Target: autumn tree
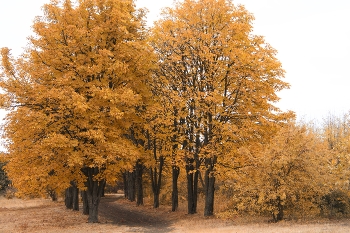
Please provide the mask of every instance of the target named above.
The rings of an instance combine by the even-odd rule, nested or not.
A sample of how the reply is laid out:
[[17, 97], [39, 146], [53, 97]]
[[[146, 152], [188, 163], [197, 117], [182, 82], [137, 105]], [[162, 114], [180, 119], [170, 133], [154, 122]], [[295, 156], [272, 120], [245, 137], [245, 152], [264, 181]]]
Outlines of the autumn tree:
[[[333, 163], [338, 165], [343, 164], [337, 168], [343, 168], [343, 172], [346, 172], [347, 168], [343, 166], [348, 163], [347, 161], [349, 160], [348, 156], [350, 152], [350, 114], [344, 114], [340, 116], [330, 114], [324, 118], [321, 128], [323, 138], [327, 144], [329, 150], [334, 152], [334, 159]], [[344, 174], [343, 174], [345, 178], [349, 174]]]
[[[168, 94], [172, 94], [167, 91], [167, 84], [166, 80], [159, 78], [154, 74], [153, 78], [149, 84], [152, 94], [152, 103], [149, 107], [147, 113], [143, 116], [146, 123], [145, 141], [147, 141], [146, 149], [149, 150], [154, 149], [148, 163], [148, 167], [153, 167], [158, 166], [159, 168], [164, 165], [171, 168], [172, 174], [172, 211], [176, 211], [178, 204], [178, 199], [179, 193], [177, 184], [180, 171], [180, 166], [181, 162], [179, 159], [180, 155], [177, 153], [182, 153], [179, 149], [181, 144], [178, 140], [179, 136], [179, 131], [177, 119], [178, 114], [177, 107], [181, 105], [181, 100], [177, 99], [178, 102]], [[157, 192], [160, 192], [160, 183], [155, 185]], [[159, 71], [158, 66], [152, 71], [155, 74]], [[159, 180], [161, 180], [161, 173], [159, 173]], [[153, 138], [153, 142], [149, 139]], [[165, 162], [167, 159], [167, 165]], [[152, 181], [155, 181], [154, 177]]]
[[[147, 112], [143, 115], [143, 119], [145, 123], [142, 131], [143, 131], [144, 153], [146, 160], [144, 164], [150, 172], [151, 189], [153, 194], [153, 207], [158, 208], [160, 204], [159, 200], [162, 183], [163, 173], [166, 157], [168, 157], [169, 151], [169, 146], [171, 143], [167, 137], [169, 129], [169, 125], [166, 116], [166, 108], [158, 101], [159, 99], [157, 93], [153, 93], [152, 100], [147, 107]], [[150, 85], [154, 85], [151, 82]]]
[[350, 156], [350, 113], [337, 116], [332, 114], [330, 114], [324, 118], [321, 128], [321, 135], [329, 150], [329, 154], [331, 154], [331, 161], [332, 173], [336, 175], [336, 184], [334, 188], [337, 188], [341, 190], [348, 190], [349, 184], [350, 168], [349, 170]]
[[277, 123], [288, 118], [288, 114], [284, 115], [274, 104], [278, 99], [277, 92], [289, 86], [281, 80], [284, 74], [280, 63], [275, 57], [276, 51], [260, 36], [256, 36], [251, 33], [253, 16], [245, 10], [243, 6], [236, 6], [227, 0], [185, 0], [177, 3], [173, 8], [168, 8], [164, 10], [162, 19], [156, 22], [152, 32], [151, 42], [158, 56], [159, 70], [154, 77], [154, 83], [160, 83], [158, 93], [162, 93], [163, 99], [168, 102], [174, 129], [177, 133], [173, 143], [178, 149], [176, 160], [184, 160], [187, 176], [188, 198], [188, 213], [192, 214], [197, 211], [198, 182], [200, 170], [204, 170], [205, 192], [205, 215], [213, 215], [215, 178], [219, 164], [230, 165], [240, 141], [259, 140]]
[[350, 180], [349, 178], [350, 174], [349, 164], [350, 164], [350, 113], [345, 113], [341, 115], [328, 114], [323, 120], [321, 127], [321, 135], [328, 148], [328, 152], [330, 155], [330, 169], [331, 167], [330, 176], [334, 177], [332, 189], [328, 194], [324, 196], [323, 210], [323, 214], [327, 214], [333, 217], [338, 214], [350, 214], [350, 207], [349, 202], [350, 198], [348, 190], [349, 190]]
[[98, 222], [98, 207], [105, 182], [114, 182], [118, 173], [129, 157], [138, 157], [141, 153], [125, 135], [136, 115], [137, 107], [142, 106], [147, 90], [144, 84], [149, 75], [149, 63], [152, 59], [152, 53], [145, 41], [143, 11], [136, 11], [133, 0], [79, 0], [73, 4], [70, 0], [54, 1], [43, 6], [44, 16], [36, 18], [33, 25], [35, 35], [29, 38], [29, 45], [24, 54], [18, 59], [11, 58], [9, 49], [5, 48], [1, 49], [2, 71], [0, 85], [4, 92], [1, 96], [1, 106], [10, 110], [5, 126], [5, 136], [8, 141], [7, 148], [10, 158], [6, 170], [21, 195], [39, 195], [45, 193], [48, 188], [60, 191], [68, 187], [73, 180], [79, 188], [86, 189], [89, 213], [88, 222]]
[[319, 213], [319, 206], [322, 196], [331, 189], [332, 179], [329, 171], [330, 157], [325, 143], [323, 143], [322, 139], [305, 125], [298, 125], [291, 123], [282, 127], [272, 139], [269, 143], [264, 145], [264, 149], [254, 155], [256, 162], [253, 167], [246, 167], [239, 172], [239, 177], [236, 181], [238, 184], [234, 187], [241, 193], [235, 197], [238, 204], [238, 210], [243, 211], [251, 211], [255, 213], [271, 213], [274, 222], [284, 220], [286, 212], [290, 215], [295, 214], [300, 217], [306, 215]]

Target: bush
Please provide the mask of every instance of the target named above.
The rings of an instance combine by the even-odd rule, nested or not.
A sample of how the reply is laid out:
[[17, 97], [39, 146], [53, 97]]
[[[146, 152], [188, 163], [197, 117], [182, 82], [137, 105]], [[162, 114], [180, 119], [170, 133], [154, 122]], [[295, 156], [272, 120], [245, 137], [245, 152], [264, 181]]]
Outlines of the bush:
[[325, 216], [332, 217], [339, 217], [343, 216], [344, 217], [350, 214], [350, 198], [348, 193], [344, 191], [340, 190], [336, 190], [322, 197], [321, 209], [321, 213]]
[[7, 164], [3, 162], [0, 162], [0, 191], [2, 191], [6, 190], [6, 189], [10, 183], [10, 181], [6, 173], [3, 168]]

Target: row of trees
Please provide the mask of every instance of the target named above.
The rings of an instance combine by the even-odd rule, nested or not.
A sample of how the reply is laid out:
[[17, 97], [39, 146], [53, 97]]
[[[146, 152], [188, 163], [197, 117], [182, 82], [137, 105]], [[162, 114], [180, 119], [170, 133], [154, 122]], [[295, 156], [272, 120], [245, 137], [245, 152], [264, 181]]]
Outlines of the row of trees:
[[[18, 191], [18, 195], [40, 195], [48, 192], [61, 193], [73, 183], [75, 187], [85, 191], [89, 215], [89, 222], [97, 222], [99, 201], [106, 183], [114, 184], [122, 171], [125, 186], [133, 187], [135, 181], [138, 204], [142, 204], [142, 176], [144, 168], [149, 171], [154, 199], [154, 207], [158, 207], [162, 180], [162, 171], [166, 168], [172, 171], [172, 209], [176, 210], [178, 203], [178, 179], [180, 171], [186, 174], [188, 213], [197, 213], [198, 179], [203, 178], [205, 201], [204, 215], [212, 215], [214, 207], [214, 190], [218, 188], [216, 180], [234, 185], [229, 198], [238, 210], [270, 211], [276, 220], [282, 219], [284, 209], [306, 200], [315, 203], [312, 198], [329, 190], [313, 177], [329, 176], [329, 171], [322, 169], [314, 171], [315, 167], [329, 168], [329, 161], [319, 146], [318, 139], [308, 128], [296, 126], [291, 122], [294, 116], [289, 112], [281, 112], [274, 104], [279, 100], [277, 92], [290, 86], [282, 80], [284, 73], [281, 64], [275, 57], [276, 51], [260, 37], [252, 34], [252, 15], [241, 6], [236, 6], [227, 0], [184, 0], [164, 10], [162, 18], [149, 31], [145, 26], [145, 10], [136, 10], [133, 0], [81, 0], [73, 3], [69, 0], [54, 1], [44, 6], [44, 16], [35, 19], [33, 27], [35, 35], [29, 38], [29, 46], [20, 58], [13, 59], [8, 48], [2, 48], [1, 106], [9, 111], [4, 126], [4, 135], [7, 141], [7, 172]], [[133, 197], [134, 189], [126, 189], [126, 195]], [[299, 186], [298, 192], [288, 190]]]
[[[272, 214], [273, 220], [278, 221], [284, 218], [312, 216], [317, 215], [333, 217], [346, 216], [350, 213], [349, 178], [349, 134], [350, 118], [347, 114], [341, 117], [330, 116], [325, 119], [321, 127], [317, 128], [311, 125], [297, 124], [292, 123], [280, 129], [270, 142], [257, 150], [251, 147], [241, 147], [238, 154], [250, 159], [243, 166], [225, 170], [223, 175], [221, 170], [216, 173], [219, 182], [215, 185], [216, 191], [220, 198], [220, 204], [226, 203], [223, 214], [231, 213], [236, 214], [246, 213], [251, 214]], [[138, 161], [133, 170], [121, 172], [118, 179], [124, 178], [124, 196], [131, 201], [136, 201], [137, 205], [143, 204], [143, 194], [149, 195], [153, 191], [155, 207], [159, 206], [160, 195], [165, 205], [175, 196], [170, 194], [172, 188], [170, 183], [177, 185], [172, 178], [171, 172], [172, 168], [171, 164], [164, 163], [164, 176], [162, 184], [162, 191], [154, 192], [151, 169], [143, 166]], [[77, 186], [71, 181], [71, 186], [65, 190], [65, 204], [68, 209], [79, 210]], [[186, 188], [185, 182], [187, 173], [183, 172], [175, 179], [180, 178], [180, 196], [184, 197]], [[89, 209], [86, 199], [87, 192], [82, 190], [83, 214], [89, 214]], [[199, 189], [201, 196], [205, 194], [205, 185], [201, 176], [205, 171], [203, 167], [199, 171], [200, 180]], [[0, 177], [0, 183], [6, 187], [9, 179], [5, 175]], [[53, 199], [57, 198], [56, 193], [51, 190], [46, 190]]]

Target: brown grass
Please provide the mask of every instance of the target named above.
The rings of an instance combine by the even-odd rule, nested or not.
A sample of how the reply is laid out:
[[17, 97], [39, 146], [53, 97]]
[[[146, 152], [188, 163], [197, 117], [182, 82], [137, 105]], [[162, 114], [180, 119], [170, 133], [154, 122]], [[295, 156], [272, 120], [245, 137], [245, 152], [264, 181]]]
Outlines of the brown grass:
[[[294, 232], [311, 233], [324, 233], [337, 232], [341, 233], [350, 232], [350, 221], [345, 219], [341, 220], [333, 220], [317, 219], [310, 221], [285, 221], [275, 224], [269, 224], [266, 218], [257, 218], [251, 219], [234, 216], [225, 220], [214, 217], [207, 218], [203, 217], [201, 212], [194, 215], [186, 215], [186, 207], [184, 204], [180, 205], [179, 211], [175, 213], [171, 212], [169, 206], [162, 206], [157, 210], [153, 209], [148, 200], [145, 206], [137, 207], [132, 203], [122, 198], [117, 198], [111, 195], [106, 197], [102, 206], [100, 218], [101, 224], [92, 224], [86, 223], [87, 217], [76, 211], [67, 210], [62, 201], [53, 203], [49, 200], [38, 199], [30, 200], [10, 199], [0, 198], [0, 232], [227, 232], [248, 233], [252, 232], [271, 233], [275, 232], [290, 233]], [[137, 216], [141, 218], [140, 222], [133, 220]], [[127, 212], [121, 217], [121, 211]], [[108, 215], [114, 213], [113, 218]], [[117, 207], [119, 212], [115, 213]]]

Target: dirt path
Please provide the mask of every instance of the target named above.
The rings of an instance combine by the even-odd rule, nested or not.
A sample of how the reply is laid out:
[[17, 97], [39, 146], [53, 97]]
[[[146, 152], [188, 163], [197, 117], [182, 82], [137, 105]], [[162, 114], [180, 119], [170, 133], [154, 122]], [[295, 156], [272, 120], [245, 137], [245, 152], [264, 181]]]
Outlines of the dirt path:
[[101, 218], [105, 219], [107, 223], [114, 224], [120, 226], [127, 226], [132, 228], [136, 232], [140, 231], [141, 232], [171, 232], [175, 229], [171, 226], [173, 222], [165, 215], [157, 215], [151, 210], [147, 208], [143, 207], [135, 207], [133, 203], [129, 203], [125, 200], [123, 200], [123, 196], [116, 197], [112, 196], [106, 196], [101, 200], [99, 213]]

